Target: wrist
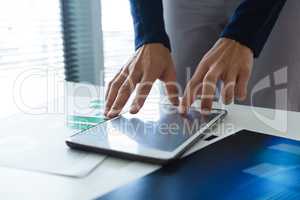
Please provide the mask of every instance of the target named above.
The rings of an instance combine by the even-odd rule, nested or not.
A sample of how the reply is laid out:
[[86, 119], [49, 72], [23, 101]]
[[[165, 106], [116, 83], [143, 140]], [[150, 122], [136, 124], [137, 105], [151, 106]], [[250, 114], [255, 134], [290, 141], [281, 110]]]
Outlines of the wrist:
[[249, 55], [254, 58], [254, 53], [252, 49], [246, 45], [245, 45], [238, 41], [230, 38], [225, 37], [221, 37], [219, 40], [219, 42], [234, 46], [238, 49], [239, 49], [240, 54], [241, 53], [245, 53]]
[[170, 48], [167, 48], [164, 44], [155, 42], [153, 43], [148, 43], [144, 44], [137, 49], [136, 52], [140, 51], [142, 49], [147, 48], [145, 49], [157, 50], [157, 52], [161, 52], [162, 51], [166, 52], [171, 53], [169, 49]]
[[135, 48], [136, 50], [140, 48], [142, 46], [146, 44], [160, 43], [161, 44], [165, 47], [169, 49], [170, 53], [171, 51], [171, 46], [170, 41], [168, 35], [164, 32], [160, 33], [156, 33], [144, 35], [143, 37], [136, 36], [135, 41]]

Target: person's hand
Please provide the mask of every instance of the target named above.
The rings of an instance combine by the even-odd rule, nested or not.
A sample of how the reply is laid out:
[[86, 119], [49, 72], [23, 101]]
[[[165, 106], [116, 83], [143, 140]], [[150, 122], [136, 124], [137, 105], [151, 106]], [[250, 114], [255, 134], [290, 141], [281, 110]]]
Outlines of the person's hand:
[[109, 84], [106, 94], [106, 105], [104, 115], [109, 118], [116, 117], [122, 110], [129, 98], [131, 94], [137, 86], [137, 92], [130, 109], [130, 112], [134, 114], [140, 110], [144, 103], [151, 89], [154, 82], [159, 79], [165, 83], [166, 88], [169, 99], [174, 105], [179, 105], [178, 94], [176, 84], [176, 74], [174, 65], [169, 50], [161, 44], [157, 43], [152, 44], [147, 44], [138, 49], [134, 57], [130, 60], [128, 64], [122, 68]]
[[233, 100], [234, 97], [242, 101], [247, 97], [247, 88], [252, 69], [254, 57], [252, 51], [247, 47], [233, 40], [225, 38], [221, 38], [216, 43], [201, 60], [192, 78], [187, 85], [185, 89], [184, 95], [180, 104], [179, 111], [184, 114], [186, 113], [193, 102], [199, 97], [201, 98], [201, 112], [208, 112], [212, 109], [212, 104], [215, 94], [217, 81], [219, 80], [223, 81], [222, 92], [221, 90], [222, 99], [225, 104], [230, 104]]

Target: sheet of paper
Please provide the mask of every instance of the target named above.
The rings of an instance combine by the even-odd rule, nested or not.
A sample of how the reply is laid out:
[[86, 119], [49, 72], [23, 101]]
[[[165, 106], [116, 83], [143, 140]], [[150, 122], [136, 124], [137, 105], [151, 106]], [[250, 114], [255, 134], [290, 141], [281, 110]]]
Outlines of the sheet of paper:
[[83, 152], [73, 150], [66, 146], [65, 141], [67, 137], [80, 131], [105, 121], [98, 109], [94, 109], [94, 107], [101, 107], [102, 103], [97, 101], [90, 101], [91, 108], [91, 112], [84, 114], [86, 115], [74, 111], [67, 115], [63, 113], [61, 114], [45, 114], [41, 115], [21, 114], [17, 114], [6, 119], [1, 119], [0, 144], [0, 167], [9, 167], [55, 174], [76, 177], [82, 177], [88, 174], [104, 160], [105, 156], [97, 154]]

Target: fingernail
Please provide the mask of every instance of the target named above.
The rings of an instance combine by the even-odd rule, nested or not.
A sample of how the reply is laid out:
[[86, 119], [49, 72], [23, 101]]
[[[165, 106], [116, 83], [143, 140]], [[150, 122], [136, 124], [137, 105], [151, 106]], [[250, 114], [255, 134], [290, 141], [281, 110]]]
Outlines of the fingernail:
[[110, 112], [109, 111], [107, 115], [109, 118], [113, 118], [117, 116], [119, 114], [117, 112], [111, 111]]
[[108, 110], [105, 110], [103, 114], [105, 115], [103, 116], [107, 116], [108, 112]]
[[107, 116], [110, 111], [110, 108], [106, 108], [104, 111], [104, 115]]
[[186, 112], [186, 110], [184, 106], [180, 105], [179, 108], [179, 113], [181, 114], [185, 114]]
[[139, 110], [139, 106], [135, 105], [133, 106], [131, 106], [130, 111], [131, 114], [136, 114]]
[[180, 101], [179, 104], [178, 108], [178, 112], [181, 114], [182, 114], [184, 110], [183, 106], [184, 107], [182, 103], [182, 101]]
[[137, 113], [137, 109], [134, 107], [133, 106], [130, 110], [131, 115], [132, 114], [136, 114]]

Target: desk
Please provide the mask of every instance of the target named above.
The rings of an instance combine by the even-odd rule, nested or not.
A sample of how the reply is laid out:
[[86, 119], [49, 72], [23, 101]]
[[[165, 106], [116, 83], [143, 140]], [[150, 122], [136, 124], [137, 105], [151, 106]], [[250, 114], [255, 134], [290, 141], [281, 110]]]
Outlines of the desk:
[[[159, 166], [144, 163], [134, 162], [112, 158], [107, 158], [102, 165], [98, 167], [88, 176], [81, 179], [56, 176], [33, 172], [6, 168], [0, 167], [0, 199], [26, 199], [61, 200], [72, 200], [76, 199], [83, 200], [94, 198], [112, 190], [113, 189], [145, 175], [159, 168]], [[229, 114], [219, 127], [226, 127], [228, 134], [233, 133], [241, 129], [247, 129], [280, 136], [292, 138], [300, 140], [300, 113], [266, 109], [262, 108], [252, 108], [248, 106], [234, 105], [226, 106], [229, 112]], [[216, 134], [220, 134], [221, 130], [217, 128], [214, 130]], [[214, 104], [215, 108], [221, 106], [220, 104]], [[195, 147], [192, 147], [191, 152], [195, 150]], [[273, 117], [275, 116], [274, 120], [269, 120]], [[277, 130], [271, 127], [277, 127]]]

